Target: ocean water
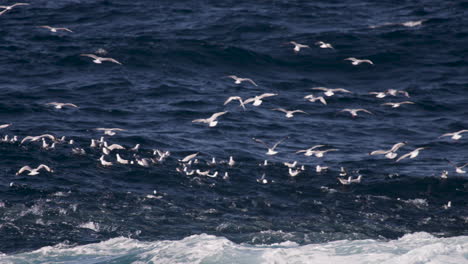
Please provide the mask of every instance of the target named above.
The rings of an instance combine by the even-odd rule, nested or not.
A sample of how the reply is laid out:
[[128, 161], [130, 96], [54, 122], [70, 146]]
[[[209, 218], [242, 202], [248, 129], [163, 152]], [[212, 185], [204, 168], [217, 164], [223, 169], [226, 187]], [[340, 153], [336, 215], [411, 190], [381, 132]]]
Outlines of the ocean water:
[[[180, 263], [377, 263], [468, 263], [468, 174], [457, 174], [451, 162], [460, 166], [467, 162], [468, 133], [457, 141], [440, 135], [468, 128], [468, 49], [468, 4], [463, 1], [285, 1], [212, 1], [36, 0], [24, 6], [17, 6], [0, 16], [0, 124], [12, 124], [0, 130], [0, 136], [9, 140], [0, 142], [0, 263]], [[425, 147], [416, 158], [397, 161], [367, 154], [403, 141], [408, 143], [397, 152], [400, 157], [418, 147]], [[155, 148], [172, 153], [164, 162], [148, 166], [116, 164], [116, 152], [126, 159], [150, 158]], [[199, 162], [192, 169], [218, 171], [218, 177], [179, 173], [179, 159], [196, 152]], [[110, 144], [122, 144], [127, 150], [115, 150], [104, 158], [114, 166], [102, 166], [99, 161], [102, 150], [90, 147], [91, 139], [102, 138]], [[235, 102], [223, 105], [229, 96], [250, 98], [265, 93], [276, 93], [258, 106], [248, 104], [245, 111]], [[44, 134], [67, 138], [52, 149], [41, 147], [41, 141], [19, 144], [24, 137]], [[349, 89], [326, 98], [327, 105], [309, 102], [303, 96], [324, 94], [310, 87], [323, 87]], [[300, 155], [295, 152], [319, 144], [338, 150], [319, 158]], [[38, 175], [16, 174], [23, 165], [35, 167], [40, 164], [50, 165], [54, 172], [41, 171]], [[338, 180], [341, 166], [346, 168], [350, 177], [363, 176], [360, 184], [342, 185]], [[82, 54], [99, 52], [122, 62], [96, 64]], [[216, 127], [191, 122], [226, 110]], [[368, 92], [382, 92], [390, 88], [409, 92], [409, 98], [402, 95], [377, 98]], [[305, 166], [305, 170], [292, 178], [282, 163], [293, 161]], [[274, 156], [265, 155], [267, 148], [251, 139], [260, 139], [271, 145], [284, 138]], [[308, 113], [288, 118], [274, 108], [300, 109]], [[356, 118], [339, 111], [346, 108], [365, 108], [373, 114], [361, 113]], [[227, 159], [234, 156], [236, 166], [205, 164], [215, 156], [218, 162]], [[112, 136], [96, 131], [100, 126], [126, 129]], [[235, 84], [227, 75], [252, 78], [258, 86], [249, 83]], [[352, 65], [344, 59], [350, 57], [369, 59], [375, 64]], [[290, 40], [311, 46], [294, 54]], [[73, 32], [50, 32], [41, 25], [70, 28]], [[58, 109], [46, 104], [52, 102], [72, 103], [78, 106]], [[414, 102], [394, 109], [382, 103], [402, 101]], [[335, 49], [320, 49], [316, 41], [331, 43]], [[315, 165], [329, 166], [328, 171], [316, 173]], [[72, 154], [72, 148], [84, 148], [86, 155]], [[448, 179], [440, 179], [443, 171], [448, 171]], [[138, 151], [128, 150], [137, 144], [141, 146]], [[259, 166], [267, 158], [270, 166]], [[16, 134], [19, 142], [8, 141]]]

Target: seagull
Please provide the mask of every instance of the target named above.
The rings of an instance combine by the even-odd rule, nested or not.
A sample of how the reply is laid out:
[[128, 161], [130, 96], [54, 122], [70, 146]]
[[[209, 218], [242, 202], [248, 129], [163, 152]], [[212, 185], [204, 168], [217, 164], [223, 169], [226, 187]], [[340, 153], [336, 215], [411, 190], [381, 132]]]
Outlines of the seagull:
[[415, 104], [414, 102], [408, 101], [405, 101], [401, 102], [391, 102], [383, 103], [382, 105], [386, 106], [387, 105], [392, 107], [393, 108], [397, 108], [401, 106], [403, 104]]
[[314, 154], [314, 149], [319, 148], [324, 146], [326, 145], [316, 145], [312, 147], [311, 148], [302, 150], [296, 151], [296, 153], [306, 153], [303, 155], [307, 156], [310, 156]]
[[235, 84], [240, 84], [245, 81], [250, 83], [256, 86], [258, 86], [252, 79], [248, 78], [242, 78], [238, 77], [235, 75], [229, 75], [225, 77], [230, 78], [234, 80], [235, 80]]
[[80, 54], [80, 56], [84, 56], [92, 58], [94, 63], [99, 64], [100, 64], [104, 61], [107, 61], [112, 62], [121, 65], [123, 64], [112, 58], [106, 58], [97, 56], [93, 54]]
[[43, 26], [38, 26], [41, 28], [49, 29], [50, 31], [55, 33], [56, 32], [60, 30], [65, 31], [72, 33], [73, 33], [73, 31], [67, 28], [58, 28], [52, 27], [45, 25]]
[[78, 155], [85, 155], [86, 153], [86, 151], [82, 148], [72, 148], [72, 153]]
[[291, 41], [288, 43], [294, 45], [294, 49], [293, 49], [295, 53], [298, 53], [299, 52], [301, 48], [311, 48], [308, 45], [300, 44], [294, 41]]
[[418, 148], [402, 156], [396, 160], [396, 162], [400, 162], [399, 161], [408, 157], [412, 159], [418, 156], [419, 155], [419, 151], [424, 150], [422, 149], [427, 149], [424, 147], [420, 147], [422, 148]]
[[102, 155], [99, 160], [100, 160], [102, 166], [111, 166], [114, 164], [111, 162], [105, 161], [104, 158], [106, 156]]
[[244, 104], [247, 104], [253, 102], [254, 107], [255, 106], [258, 106], [262, 104], [263, 101], [261, 100], [268, 97], [276, 96], [279, 94], [269, 93], [264, 93], [264, 94], [250, 98], [246, 99], [244, 102]]
[[344, 109], [339, 112], [349, 112], [353, 118], [357, 116], [357, 113], [361, 111], [364, 112], [371, 114], [373, 114], [373, 113], [365, 109]]
[[294, 170], [291, 168], [290, 167], [288, 171], [290, 176], [293, 177], [297, 176], [301, 171], [302, 173], [302, 170], [300, 169]]
[[316, 171], [317, 173], [321, 173], [323, 171], [327, 170], [328, 168], [329, 167], [317, 165], [316, 167]]
[[295, 168], [296, 164], [297, 166], [297, 161], [292, 162], [294, 163], [284, 162], [283, 164], [289, 168]]
[[28, 175], [37, 175], [41, 169], [44, 169], [49, 172], [53, 172], [54, 171], [47, 166], [48, 165], [41, 164], [36, 168], [34, 169], [29, 166], [24, 166], [15, 174], [18, 175], [24, 172], [25, 171], [29, 171]]
[[213, 114], [210, 118], [204, 119], [198, 119], [191, 121], [194, 123], [205, 123], [209, 124], [209, 127], [215, 127], [217, 125], [218, 121], [216, 119], [220, 116], [224, 115], [225, 114], [229, 112], [225, 111], [223, 112], [218, 112]]
[[346, 185], [350, 185], [352, 183], [360, 183], [362, 178], [362, 175], [359, 175], [356, 179], [352, 179], [351, 175], [348, 179], [337, 178], [340, 182], [341, 184]]
[[185, 157], [181, 160], [179, 160], [179, 162], [186, 163], [193, 159], [194, 158], [200, 153], [198, 152], [196, 153], [194, 153], [189, 155]]
[[100, 131], [104, 131], [104, 134], [107, 135], [111, 136], [116, 135], [116, 132], [113, 131], [126, 131], [125, 129], [117, 128], [97, 128], [94, 130]]
[[308, 100], [309, 102], [313, 102], [320, 101], [322, 104], [327, 105], [327, 103], [325, 99], [321, 96], [317, 97], [312, 94], [308, 95], [307, 94], [304, 98]]
[[341, 88], [337, 88], [331, 89], [333, 88], [319, 87], [314, 87], [310, 89], [317, 90], [325, 91], [324, 92], [324, 94], [329, 97], [334, 95], [336, 91], [337, 92], [351, 93], [351, 91]]
[[276, 108], [271, 110], [283, 112], [287, 115], [284, 115], [288, 118], [292, 118], [294, 115], [294, 113], [301, 113], [308, 114], [305, 111], [301, 110], [295, 110], [289, 111], [285, 109], [281, 108]]
[[376, 95], [375, 97], [378, 98], [383, 98], [387, 96], [387, 93], [385, 92], [369, 92], [369, 94]]
[[352, 57], [349, 58], [347, 58], [343, 60], [347, 60], [351, 61], [352, 65], [358, 65], [363, 63], [367, 63], [373, 65], [375, 64], [370, 60], [366, 59], [363, 59], [363, 60]]
[[266, 174], [264, 173], [261, 178], [257, 179], [257, 182], [264, 184], [267, 184], [268, 182], [268, 180], [266, 178]]
[[136, 144], [133, 148], [129, 149], [132, 151], [137, 152], [139, 150], [140, 146], [140, 144]]
[[34, 142], [39, 140], [43, 138], [49, 138], [51, 140], [56, 142], [57, 140], [58, 139], [54, 136], [49, 134], [42, 134], [44, 135], [36, 136], [27, 136], [24, 138], [23, 139], [20, 144], [22, 144], [28, 141]]
[[448, 171], [446, 170], [444, 170], [440, 176], [441, 179], [447, 179], [448, 177]]
[[229, 166], [232, 167], [235, 165], [235, 160], [234, 162], [233, 156], [230, 156], [228, 163]]
[[329, 149], [325, 150], [313, 150], [312, 153], [313, 155], [314, 153], [315, 157], [321, 158], [323, 157], [325, 153], [332, 151], [338, 151], [338, 149]]
[[388, 89], [385, 93], [392, 96], [397, 96], [398, 94], [402, 94], [407, 97], [409, 98], [410, 97], [408, 92], [400, 90], [392, 89]]
[[413, 27], [421, 25], [424, 20], [420, 20], [418, 21], [410, 21], [402, 23], [400, 24], [407, 27]]
[[118, 144], [113, 144], [109, 146], [107, 146], [107, 142], [103, 145], [111, 151], [116, 149], [123, 150], [125, 149], [126, 148]]
[[451, 201], [450, 201], [445, 205], [442, 207], [447, 210], [447, 209], [451, 208]]
[[461, 134], [464, 133], [468, 132], [468, 130], [462, 130], [455, 132], [451, 133], [447, 133], [440, 136], [439, 138], [441, 137], [452, 136], [450, 137], [454, 140], [457, 140], [461, 138], [462, 138]]
[[407, 144], [407, 142], [402, 142], [394, 144], [390, 150], [379, 150], [373, 151], [368, 155], [381, 155], [385, 154], [385, 157], [389, 158], [387, 159], [392, 159], [396, 158], [397, 154], [395, 152], [400, 148]]
[[457, 166], [457, 165], [449, 161], [448, 162], [455, 167], [456, 171], [456, 173], [460, 174], [464, 174], [468, 171], [462, 169], [467, 166], [468, 166], [468, 163], [465, 164], [461, 166]]
[[3, 129], [8, 127], [12, 125], [11, 123], [7, 124], [4, 124], [0, 125], [0, 129]]
[[216, 158], [214, 157], [213, 156], [211, 161], [208, 161], [205, 163], [209, 166], [213, 166], [217, 165]]
[[4, 10], [0, 12], [0, 15], [2, 15], [6, 12], [10, 10], [14, 7], [19, 6], [30, 5], [27, 3], [15, 3], [15, 4], [8, 6], [0, 6], [0, 8], [4, 8]]
[[237, 96], [232, 96], [228, 98], [224, 103], [224, 105], [226, 105], [232, 101], [234, 100], [238, 100], [240, 104], [240, 105], [244, 110], [246, 109], [243, 101], [241, 97]]
[[57, 109], [61, 109], [65, 106], [68, 106], [78, 108], [78, 106], [74, 104], [70, 103], [64, 103], [52, 102], [50, 103], [46, 103], [46, 105], [52, 105]]
[[347, 172], [347, 170], [343, 167], [341, 167], [340, 170], [340, 174], [338, 174], [342, 177], [344, 177], [348, 175]]
[[279, 141], [274, 145], [270, 148], [266, 143], [259, 139], [253, 138], [253, 140], [264, 145], [266, 148], [267, 146], [268, 152], [265, 154], [270, 155], [275, 155], [279, 152], [275, 151], [275, 150], [277, 146], [289, 137], [285, 137]]
[[325, 49], [323, 48], [327, 48], [334, 49], [332, 45], [330, 43], [326, 43], [322, 41], [319, 41], [314, 44], [320, 46], [318, 47]]

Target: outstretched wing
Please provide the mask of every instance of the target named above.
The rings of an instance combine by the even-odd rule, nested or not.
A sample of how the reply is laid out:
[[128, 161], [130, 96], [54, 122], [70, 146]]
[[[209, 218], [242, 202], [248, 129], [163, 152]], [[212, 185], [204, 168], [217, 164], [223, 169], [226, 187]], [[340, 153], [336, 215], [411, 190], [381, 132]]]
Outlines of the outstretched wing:
[[400, 162], [399, 161], [408, 157], [413, 153], [411, 152], [410, 152], [406, 154], [397, 159], [396, 162]]
[[220, 116], [221, 116], [225, 114], [229, 112], [225, 111], [223, 112], [218, 112], [213, 114], [213, 115], [209, 118], [214, 120]]
[[276, 108], [271, 110], [283, 112], [285, 113], [287, 113], [289, 112], [285, 109], [281, 108]]
[[272, 149], [274, 149], [285, 140], [290, 137], [285, 137], [279, 141], [274, 145]]
[[111, 62], [121, 65], [123, 64], [118, 61], [112, 58], [102, 58], [99, 60], [103, 61], [107, 61]]
[[256, 86], [258, 86], [252, 79], [248, 78], [246, 78], [245, 81], [247, 81], [251, 83]]
[[94, 59], [98, 59], [99, 57], [93, 54], [80, 54], [80, 56], [84, 56], [89, 57]]

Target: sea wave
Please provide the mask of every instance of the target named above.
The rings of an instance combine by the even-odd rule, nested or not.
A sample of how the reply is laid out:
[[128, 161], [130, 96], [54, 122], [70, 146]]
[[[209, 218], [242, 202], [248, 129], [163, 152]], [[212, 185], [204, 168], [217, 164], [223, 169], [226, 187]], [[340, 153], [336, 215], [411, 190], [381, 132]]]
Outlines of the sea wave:
[[44, 247], [34, 251], [12, 255], [0, 255], [0, 262], [5, 264], [28, 263], [79, 263], [83, 264], [112, 263], [130, 263], [134, 264], [151, 263], [250, 263], [377, 263], [403, 263], [407, 264], [434, 263], [455, 264], [468, 263], [468, 236], [462, 236], [446, 238], [439, 238], [423, 232], [406, 235], [396, 240], [343, 240], [317, 244], [299, 245], [293, 242], [286, 242], [268, 245], [259, 245], [237, 244], [225, 238], [206, 234], [194, 235], [175, 241], [168, 240], [147, 242], [121, 237], [113, 238], [99, 243], [76, 246], [64, 244]]

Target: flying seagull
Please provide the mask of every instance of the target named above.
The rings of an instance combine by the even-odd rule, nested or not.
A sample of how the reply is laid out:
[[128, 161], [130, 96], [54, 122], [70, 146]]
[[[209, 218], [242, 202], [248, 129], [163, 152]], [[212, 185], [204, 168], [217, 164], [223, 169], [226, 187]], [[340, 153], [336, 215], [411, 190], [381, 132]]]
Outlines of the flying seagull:
[[261, 100], [268, 97], [276, 96], [279, 94], [269, 93], [264, 93], [264, 94], [250, 98], [244, 100], [244, 104], [253, 103], [254, 106], [258, 106], [262, 104], [263, 101]]
[[10, 10], [14, 7], [19, 6], [30, 5], [27, 3], [15, 3], [15, 4], [8, 6], [0, 6], [0, 8], [4, 8], [4, 10], [0, 12], [0, 15], [2, 15], [6, 12]]
[[461, 174], [463, 174], [467, 172], [468, 171], [462, 169], [467, 166], [468, 166], [468, 163], [465, 164], [461, 166], [457, 166], [457, 165], [449, 161], [448, 162], [455, 167], [456, 173]]
[[196, 123], [204, 123], [209, 124], [209, 127], [215, 127], [217, 124], [218, 123], [217, 118], [229, 112], [225, 111], [223, 112], [218, 112], [213, 114], [210, 118], [204, 119], [196, 119], [191, 122]]
[[391, 106], [393, 108], [397, 108], [401, 106], [403, 104], [415, 104], [414, 102], [408, 101], [404, 101], [402, 102], [390, 102], [384, 103], [381, 105], [387, 106]]
[[292, 118], [293, 117], [295, 113], [301, 113], [308, 114], [305, 111], [301, 110], [292, 110], [290, 111], [283, 108], [276, 108], [271, 110], [278, 111], [282, 112], [286, 114], [285, 116], [288, 118]]
[[361, 112], [365, 112], [370, 114], [374, 114], [373, 113], [365, 109], [344, 109], [339, 112], [349, 112], [353, 118], [356, 117], [357, 117], [357, 113], [361, 111]]
[[121, 65], [123, 64], [112, 58], [110, 58], [100, 57], [93, 54], [82, 54], [79, 56], [83, 56], [92, 58], [94, 63], [99, 64], [100, 64], [105, 61], [107, 61], [112, 62]]
[[274, 143], [273, 147], [269, 147], [265, 142], [259, 139], [253, 138], [253, 140], [264, 145], [266, 148], [267, 146], [268, 152], [265, 154], [270, 155], [275, 155], [279, 152], [275, 151], [275, 150], [278, 145], [288, 138], [289, 137], [286, 137], [282, 139], [275, 144]]
[[53, 170], [49, 167], [46, 165], [42, 164], [35, 168], [34, 169], [29, 166], [24, 166], [15, 174], [18, 175], [24, 172], [25, 171], [29, 171], [28, 175], [37, 175], [41, 169], [44, 169], [49, 172], [53, 172]]
[[317, 45], [321, 48], [327, 48], [334, 49], [332, 45], [330, 43], [326, 43], [322, 41], [319, 41], [315, 43]]
[[302, 48], [311, 48], [308, 45], [300, 44], [294, 41], [291, 41], [288, 43], [294, 45], [294, 49], [293, 49], [295, 53], [298, 53], [301, 49]]
[[43, 26], [38, 26], [41, 28], [49, 29], [50, 31], [55, 33], [56, 32], [61, 30], [62, 31], [66, 31], [72, 33], [73, 33], [73, 31], [67, 28], [59, 27], [55, 28], [57, 27], [53, 27], [45, 25]]
[[451, 136], [451, 137], [453, 140], [457, 140], [463, 137], [462, 136], [462, 135], [460, 134], [468, 132], [468, 130], [462, 130], [455, 132], [451, 133], [447, 133], [440, 136], [439, 138], [442, 137]]
[[334, 95], [336, 91], [337, 92], [351, 93], [351, 91], [341, 88], [335, 88], [317, 87], [310, 88], [314, 90], [319, 90], [324, 91], [324, 94], [329, 97]]
[[304, 153], [305, 156], [310, 156], [314, 154], [315, 153], [314, 150], [321, 147], [326, 146], [324, 145], [315, 145], [310, 148], [302, 150], [296, 151], [296, 153]]
[[351, 61], [351, 64], [354, 65], [359, 65], [363, 63], [367, 63], [373, 65], [375, 64], [370, 60], [366, 59], [358, 59], [353, 57], [349, 57], [351, 58], [347, 58], [343, 60], [347, 60]]
[[369, 155], [385, 155], [388, 159], [392, 159], [396, 158], [397, 154], [395, 152], [400, 148], [407, 144], [406, 142], [401, 142], [393, 145], [391, 149], [387, 150], [380, 150], [372, 151]]
[[322, 104], [327, 105], [327, 103], [324, 97], [320, 96], [317, 97], [312, 94], [308, 95], [307, 94], [304, 98], [308, 100], [309, 102], [313, 102], [320, 101]]
[[258, 86], [252, 79], [248, 78], [241, 78], [235, 75], [229, 75], [225, 77], [230, 78], [234, 80], [235, 80], [235, 84], [240, 84], [245, 81], [250, 83], [256, 86]]
[[399, 161], [404, 159], [408, 157], [411, 159], [412, 159], [418, 156], [420, 151], [427, 148], [423, 147], [420, 147], [422, 148], [418, 148], [406, 154], [401, 156], [401, 157], [396, 160], [396, 162], [400, 162]]
[[53, 102], [49, 102], [51, 103], [46, 103], [46, 105], [51, 105], [55, 107], [57, 109], [61, 109], [65, 106], [68, 106], [78, 108], [78, 106], [74, 104], [70, 103], [65, 103]]

